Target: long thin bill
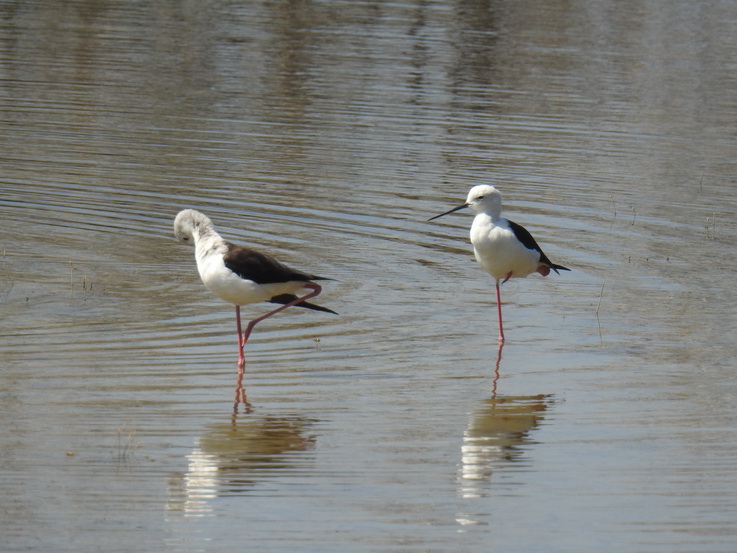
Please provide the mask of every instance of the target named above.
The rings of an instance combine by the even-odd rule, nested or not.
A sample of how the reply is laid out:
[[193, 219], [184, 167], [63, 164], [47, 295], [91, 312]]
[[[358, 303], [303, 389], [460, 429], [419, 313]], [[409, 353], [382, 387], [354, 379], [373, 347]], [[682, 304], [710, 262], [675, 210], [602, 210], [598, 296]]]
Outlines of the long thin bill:
[[443, 216], [454, 212], [464, 208], [468, 207], [468, 204], [463, 204], [461, 205], [456, 207], [448, 211], [441, 214], [428, 219], [428, 222], [436, 219]]

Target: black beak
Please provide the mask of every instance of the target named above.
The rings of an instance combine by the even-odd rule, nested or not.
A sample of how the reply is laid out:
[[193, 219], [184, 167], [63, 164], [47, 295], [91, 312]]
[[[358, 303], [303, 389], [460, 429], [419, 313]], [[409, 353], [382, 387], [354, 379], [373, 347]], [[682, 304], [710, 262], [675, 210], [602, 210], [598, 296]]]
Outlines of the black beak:
[[465, 203], [439, 215], [433, 217], [429, 219], [428, 218], [428, 222], [436, 219], [443, 216], [454, 212], [464, 208], [468, 207], [469, 204]]

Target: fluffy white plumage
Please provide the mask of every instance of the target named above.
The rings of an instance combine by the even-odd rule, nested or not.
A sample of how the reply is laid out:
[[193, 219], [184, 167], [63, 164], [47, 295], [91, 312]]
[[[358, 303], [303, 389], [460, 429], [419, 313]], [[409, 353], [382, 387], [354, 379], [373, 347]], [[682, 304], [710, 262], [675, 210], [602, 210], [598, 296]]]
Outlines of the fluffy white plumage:
[[[293, 294], [303, 288], [306, 281], [311, 280], [312, 275], [306, 275], [289, 269], [272, 259], [271, 267], [278, 270], [273, 272], [278, 281], [288, 277], [285, 272], [290, 272], [303, 277], [299, 280], [289, 280], [278, 282], [259, 282], [247, 277], [246, 267], [236, 272], [225, 264], [230, 255], [235, 260], [239, 250], [249, 252], [253, 257], [258, 253], [235, 245], [226, 241], [216, 232], [210, 218], [195, 210], [185, 209], [177, 215], [174, 225], [175, 234], [181, 243], [194, 245], [197, 267], [202, 281], [208, 290], [225, 301], [240, 306], [247, 304], [268, 301], [275, 296], [283, 294]], [[263, 264], [265, 259], [258, 259]]]
[[570, 270], [565, 267], [552, 263], [544, 253], [530, 233], [522, 226], [502, 217], [502, 195], [495, 187], [488, 185], [479, 185], [471, 188], [465, 203], [430, 219], [430, 221], [470, 206], [476, 213], [470, 232], [470, 237], [474, 250], [475, 258], [485, 271], [496, 280], [496, 293], [499, 324], [499, 342], [504, 343], [504, 336], [502, 318], [500, 284], [512, 278], [524, 278], [536, 271], [546, 277], [551, 271]]
[[476, 214], [470, 232], [470, 237], [474, 250], [475, 257], [484, 270], [497, 280], [509, 278], [523, 278], [539, 270], [542, 251], [528, 247], [517, 237], [508, 220], [501, 217], [502, 203], [501, 193], [494, 186], [480, 185], [473, 188], [468, 195], [467, 204]]

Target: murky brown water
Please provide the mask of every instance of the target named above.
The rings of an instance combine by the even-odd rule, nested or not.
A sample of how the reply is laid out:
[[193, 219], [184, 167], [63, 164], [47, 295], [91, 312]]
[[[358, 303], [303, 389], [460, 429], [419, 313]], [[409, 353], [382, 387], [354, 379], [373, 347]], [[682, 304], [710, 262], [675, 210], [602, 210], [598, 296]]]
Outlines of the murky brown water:
[[[0, 2], [0, 251], [0, 533], [5, 551], [317, 551], [733, 552], [737, 546], [737, 316], [734, 309], [737, 92], [737, 6], [727, 2], [367, 2], [261, 2]], [[247, 406], [235, 405], [236, 357], [233, 309], [207, 294], [198, 279], [191, 249], [177, 245], [170, 225], [183, 207], [199, 208], [233, 241], [257, 245], [295, 266], [334, 278], [319, 299], [340, 316], [291, 310], [260, 324], [247, 348]], [[472, 217], [459, 214], [428, 224], [426, 219], [462, 201], [472, 184], [494, 183], [505, 193], [506, 213], [532, 231], [552, 259], [573, 269], [570, 274], [508, 282], [504, 287], [507, 342], [498, 361], [492, 280], [473, 262], [467, 234]]]

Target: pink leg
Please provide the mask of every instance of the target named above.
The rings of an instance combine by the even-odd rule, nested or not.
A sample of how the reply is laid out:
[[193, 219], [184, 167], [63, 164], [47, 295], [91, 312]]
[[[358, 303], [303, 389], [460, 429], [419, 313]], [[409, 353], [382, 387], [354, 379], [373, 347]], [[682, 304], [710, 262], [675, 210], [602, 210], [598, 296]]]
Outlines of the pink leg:
[[286, 304], [260, 317], [249, 322], [246, 328], [241, 347], [245, 345], [252, 331], [256, 324], [271, 316], [276, 314], [292, 306], [312, 298], [320, 294], [322, 289], [318, 284], [309, 282], [305, 283], [304, 288], [311, 288], [313, 291]]
[[505, 340], [503, 329], [502, 318], [501, 304], [500, 283], [498, 279], [496, 282], [496, 295], [498, 312], [499, 332], [499, 337], [498, 339], [501, 345]]
[[238, 345], [239, 355], [238, 362], [239, 374], [242, 374], [243, 370], [245, 366], [245, 359], [243, 351], [243, 347], [245, 344], [245, 342], [242, 338], [242, 331], [240, 311], [240, 306], [237, 305], [235, 306], [237, 323]]

